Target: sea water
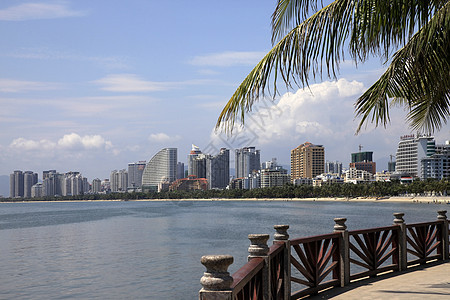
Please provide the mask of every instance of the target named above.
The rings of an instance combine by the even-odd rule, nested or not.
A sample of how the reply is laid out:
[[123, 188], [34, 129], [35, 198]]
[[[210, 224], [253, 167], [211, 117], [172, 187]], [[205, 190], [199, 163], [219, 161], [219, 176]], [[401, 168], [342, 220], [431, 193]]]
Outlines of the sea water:
[[267, 233], [271, 235], [270, 244], [274, 233], [273, 224], [289, 224], [291, 238], [330, 233], [333, 229], [335, 217], [346, 217], [349, 230], [388, 226], [392, 224], [394, 212], [404, 212], [406, 224], [436, 220], [437, 210], [446, 209], [446, 205], [411, 203], [340, 202], [242, 201], [174, 201], [162, 202], [128, 201], [124, 202], [53, 202], [31, 203], [0, 203], [0, 299], [198, 299], [199, 281], [205, 269], [200, 262], [201, 255], [211, 254], [232, 254], [235, 262], [228, 268], [231, 274], [246, 262], [249, 243], [246, 235], [254, 233]]

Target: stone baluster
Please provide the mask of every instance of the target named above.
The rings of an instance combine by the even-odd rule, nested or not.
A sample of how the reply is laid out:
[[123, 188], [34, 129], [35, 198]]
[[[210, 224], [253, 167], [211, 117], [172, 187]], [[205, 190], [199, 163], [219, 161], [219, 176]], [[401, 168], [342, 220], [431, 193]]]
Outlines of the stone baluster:
[[399, 254], [398, 265], [399, 263], [399, 271], [403, 271], [407, 269], [407, 236], [406, 225], [404, 219], [403, 220], [404, 213], [393, 213], [394, 217], [395, 217], [393, 221], [395, 226], [396, 225], [400, 227], [399, 228], [397, 232], [398, 234], [398, 243], [397, 243]]
[[289, 240], [289, 235], [287, 231], [289, 229], [289, 225], [274, 225], [274, 230], [275, 228], [276, 232], [274, 235], [274, 244], [276, 243], [275, 241], [280, 241], [284, 242], [288, 240]]
[[446, 215], [447, 211], [445, 210], [441, 210], [437, 212], [438, 214], [437, 219], [442, 222], [442, 231], [441, 229], [442, 234], [442, 238], [441, 240], [442, 244], [442, 248], [443, 260], [448, 260], [449, 258], [449, 223]]
[[199, 300], [232, 300], [232, 291], [231, 287], [233, 280], [228, 271], [228, 267], [233, 263], [233, 256], [229, 255], [209, 255], [201, 257], [201, 263], [206, 267], [206, 271], [200, 281], [203, 287], [199, 292]]
[[335, 218], [334, 221], [335, 223], [334, 228], [334, 232], [338, 232], [341, 233], [341, 238], [339, 239], [340, 259], [340, 273], [341, 285], [342, 287], [350, 283], [350, 262], [349, 253], [350, 255], [349, 248], [349, 236], [346, 224], [347, 218]]
[[289, 225], [273, 225], [276, 232], [274, 235], [274, 239], [273, 243], [276, 244], [283, 243], [285, 248], [284, 247], [284, 252], [283, 268], [284, 272], [283, 276], [284, 294], [284, 299], [290, 299], [291, 291], [291, 284], [290, 280], [291, 276], [291, 265], [290, 267], [291, 247], [289, 237], [287, 230], [289, 229]]
[[270, 300], [270, 273], [269, 258], [268, 254], [269, 250], [267, 243], [269, 236], [268, 234], [249, 234], [248, 239], [252, 242], [248, 249], [249, 254], [248, 261], [257, 258], [264, 258], [264, 266], [262, 270], [263, 300]]

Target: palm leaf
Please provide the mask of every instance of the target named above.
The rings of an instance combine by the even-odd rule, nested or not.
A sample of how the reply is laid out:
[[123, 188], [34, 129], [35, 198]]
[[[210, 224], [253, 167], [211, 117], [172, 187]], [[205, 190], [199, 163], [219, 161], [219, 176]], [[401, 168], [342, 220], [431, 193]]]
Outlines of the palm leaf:
[[[258, 64], [243, 81], [220, 114], [216, 128], [225, 125], [225, 130], [232, 130], [234, 123], [239, 119], [243, 125], [245, 113], [250, 111], [255, 102], [268, 91], [272, 80], [271, 97], [278, 94], [277, 84], [281, 77], [287, 88], [292, 88], [292, 84], [302, 87], [307, 86], [311, 77], [321, 77], [325, 68], [328, 77], [336, 77], [340, 63], [344, 58], [344, 48], [347, 47], [352, 59], [357, 63], [365, 60], [371, 55], [378, 55], [385, 59], [389, 58], [392, 51], [399, 46], [410, 42], [417, 34], [413, 35], [417, 28], [428, 27], [419, 37], [427, 36], [429, 41], [447, 15], [434, 18], [448, 6], [448, 0], [337, 0], [319, 10], [307, 19], [308, 11], [317, 9], [318, 0], [280, 0], [272, 17], [273, 37], [274, 42], [291, 26], [296, 26], [276, 43], [270, 51]], [[419, 89], [404, 79], [398, 78], [397, 86], [392, 85], [392, 79], [400, 76], [401, 64], [407, 62], [407, 69], [411, 75], [412, 61], [400, 50], [394, 55], [395, 64], [391, 65], [382, 77], [357, 101], [357, 113], [362, 119], [360, 126], [370, 117], [377, 124], [386, 124], [389, 120], [389, 97], [396, 97], [395, 104], [407, 104], [410, 109], [409, 119], [413, 125], [426, 121], [424, 128], [438, 128], [446, 119], [445, 98], [438, 101], [440, 109], [436, 110], [433, 105], [425, 109], [423, 99], [430, 99], [431, 94], [438, 95], [442, 88], [428, 88], [430, 94], [420, 101], [416, 98], [409, 98], [409, 94], [418, 96], [425, 88]], [[416, 74], [414, 83], [429, 84], [430, 80]], [[435, 72], [443, 71], [444, 66]], [[447, 33], [443, 34], [442, 39], [446, 38]], [[370, 100], [365, 100], [370, 93]], [[423, 63], [421, 70], [427, 65]]]
[[[426, 133], [430, 133], [442, 127], [449, 117], [450, 98], [450, 1], [437, 11], [431, 20], [416, 33], [403, 48], [396, 53], [389, 67], [376, 83], [365, 92], [358, 100], [356, 104], [357, 116], [362, 117], [357, 132], [361, 130], [362, 126], [369, 120], [377, 125], [386, 126], [389, 121], [389, 105], [395, 105], [406, 106], [409, 111], [408, 120], [412, 129]], [[393, 98], [390, 104], [388, 98]]]

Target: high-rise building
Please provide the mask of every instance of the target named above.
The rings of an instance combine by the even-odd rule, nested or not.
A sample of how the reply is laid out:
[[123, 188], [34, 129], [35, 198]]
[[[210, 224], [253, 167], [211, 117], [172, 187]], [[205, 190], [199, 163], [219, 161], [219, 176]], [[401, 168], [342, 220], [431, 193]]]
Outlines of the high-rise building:
[[111, 184], [109, 179], [104, 179], [101, 184], [102, 184], [102, 192], [103, 190], [106, 194], [107, 193], [111, 192]]
[[343, 168], [341, 162], [336, 161], [332, 162], [328, 161], [325, 164], [325, 173], [330, 174], [338, 174], [339, 177], [340, 175], [341, 177]]
[[166, 182], [170, 183], [176, 180], [176, 168], [178, 160], [177, 159], [177, 148], [164, 148], [157, 153], [150, 159], [145, 168], [142, 179], [142, 187], [143, 191], [157, 191], [160, 184]]
[[128, 172], [124, 169], [118, 171], [117, 170], [113, 170], [110, 175], [111, 188], [111, 192], [126, 192], [128, 187]]
[[396, 164], [396, 162], [395, 161], [391, 161], [389, 162], [388, 163], [388, 172], [395, 172]]
[[261, 170], [266, 169], [274, 170], [275, 169], [278, 167], [277, 158], [272, 158], [272, 160], [270, 161], [262, 162], [261, 165]]
[[450, 141], [446, 141], [445, 144], [439, 145], [435, 145], [435, 150], [434, 154], [421, 159], [420, 163], [421, 167], [421, 172], [420, 177], [422, 180], [430, 178], [440, 179], [449, 178], [450, 176]]
[[98, 178], [97, 178], [92, 181], [92, 193], [97, 194], [101, 192], [102, 192], [102, 187], [101, 180]]
[[194, 157], [190, 157], [190, 162], [189, 160], [191, 173], [189, 176], [193, 175], [197, 177], [198, 178], [206, 178], [206, 163], [207, 155], [200, 153]]
[[200, 148], [193, 144], [192, 143], [192, 148], [189, 155], [188, 156], [188, 175], [195, 175], [199, 178], [205, 178], [203, 177], [198, 177], [197, 174], [194, 174], [194, 165], [193, 163], [196, 158], [202, 153], [200, 149]]
[[87, 184], [87, 179], [83, 177], [80, 173], [81, 172], [75, 172], [71, 171], [64, 174], [60, 174], [62, 175], [60, 180], [62, 184], [61, 185], [61, 194], [64, 196], [70, 196], [81, 195], [85, 193], [86, 191], [86, 186], [89, 187], [88, 182]]
[[138, 188], [141, 188], [142, 184], [142, 175], [146, 165], [146, 161], [140, 161], [136, 163], [129, 163], [128, 166], [128, 188], [134, 189]]
[[291, 179], [292, 181], [299, 178], [313, 178], [323, 173], [324, 173], [324, 160], [325, 154], [323, 145], [315, 145], [309, 142], [307, 142], [290, 151], [291, 153]]
[[31, 196], [31, 190], [32, 186], [36, 184], [38, 181], [38, 174], [31, 171], [25, 171], [23, 177], [24, 175], [24, 198], [30, 198]]
[[43, 191], [43, 184], [41, 183], [37, 183], [31, 187], [31, 198], [40, 197], [44, 196]]
[[[351, 156], [351, 161], [352, 163], [361, 162], [365, 162], [365, 161], [369, 162], [373, 161], [373, 152], [369, 152], [365, 151], [367, 152], [362, 152], [352, 153]], [[360, 148], [362, 147], [361, 145]]]
[[254, 171], [260, 170], [260, 150], [256, 150], [255, 147], [246, 147], [235, 150], [235, 166], [236, 178], [246, 177]]
[[56, 170], [50, 170], [46, 171], [43, 171], [43, 180], [45, 180], [45, 179], [50, 177], [52, 174], [56, 174], [57, 173]]
[[184, 163], [180, 162], [178, 162], [177, 165], [177, 174], [176, 178], [178, 179], [182, 179], [185, 178], [185, 172]]
[[46, 171], [43, 171], [43, 188], [42, 192], [43, 196], [60, 196], [64, 195], [63, 191], [63, 187], [65, 183], [65, 174], [61, 174], [56, 172], [56, 170], [50, 170]]
[[410, 176], [417, 177], [421, 176], [422, 172], [421, 160], [425, 158], [430, 157], [435, 153], [435, 144], [434, 137], [430, 136], [422, 136], [406, 135], [401, 137], [398, 146], [396, 156], [396, 172], [400, 173], [409, 174]]
[[11, 198], [24, 197], [24, 176], [23, 172], [19, 170], [15, 170], [11, 175], [10, 173], [10, 196]]
[[350, 168], [354, 168], [358, 170], [363, 170], [368, 172], [372, 174], [373, 176], [376, 172], [376, 163], [372, 161], [373, 153], [374, 152], [358, 152], [356, 153], [352, 153], [351, 156], [352, 161], [349, 166]]
[[230, 176], [229, 165], [229, 149], [221, 148], [219, 154], [215, 155], [216, 156], [208, 155], [206, 158], [206, 177], [208, 184], [208, 189], [224, 189], [228, 186]]

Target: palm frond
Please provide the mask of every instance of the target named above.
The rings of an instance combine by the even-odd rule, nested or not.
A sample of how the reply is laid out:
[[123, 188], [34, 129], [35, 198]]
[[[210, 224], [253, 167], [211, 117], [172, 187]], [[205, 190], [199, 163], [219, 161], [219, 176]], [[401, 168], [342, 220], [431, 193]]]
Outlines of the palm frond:
[[[381, 124], [386, 125], [389, 121], [389, 98], [395, 97], [394, 104], [406, 104], [410, 109], [409, 118], [413, 127], [422, 122], [426, 123], [423, 128], [433, 129], [433, 124], [439, 127], [446, 119], [445, 101], [424, 109], [424, 99], [431, 99], [432, 95], [444, 95], [448, 98], [447, 90], [442, 93], [448, 85], [441, 80], [442, 88], [432, 84], [432, 80], [440, 76], [448, 76], [448, 54], [440, 56], [432, 51], [434, 47], [422, 48], [438, 38], [448, 45], [448, 26], [441, 23], [449, 17], [444, 13], [448, 8], [449, 0], [337, 0], [319, 10], [311, 16], [306, 18], [309, 11], [317, 9], [318, 0], [278, 0], [278, 4], [272, 18], [273, 34], [273, 41], [277, 40], [291, 26], [296, 26], [280, 39], [244, 80], [235, 92], [221, 113], [216, 125], [216, 129], [222, 126], [230, 132], [238, 118], [243, 125], [245, 113], [251, 111], [253, 105], [270, 87], [272, 91], [271, 96], [277, 95], [277, 83], [281, 78], [289, 89], [294, 84], [300, 87], [308, 86], [310, 78], [320, 77], [326, 72], [327, 76], [335, 78], [339, 70], [339, 64], [344, 58], [345, 46], [356, 63], [365, 61], [370, 55], [378, 55], [387, 60], [395, 49], [404, 45], [403, 49], [395, 53], [392, 63], [383, 75], [356, 103], [357, 116], [362, 117], [358, 132], [369, 119], [377, 125]], [[422, 28], [418, 33], [413, 34], [418, 28]], [[441, 32], [441, 36], [436, 36], [436, 32]], [[445, 64], [441, 59], [447, 59]], [[440, 64], [437, 68], [434, 64]]]
[[225, 130], [231, 131], [234, 123], [240, 114], [241, 125], [244, 123], [244, 114], [248, 112], [259, 97], [263, 97], [272, 75], [273, 77], [272, 96], [276, 95], [278, 90], [277, 85], [278, 78], [281, 76], [287, 87], [292, 87], [291, 82], [303, 87], [308, 84], [310, 73], [314, 76], [321, 74], [323, 64], [326, 65], [328, 76], [335, 76], [341, 59], [344, 42], [349, 34], [347, 24], [351, 23], [352, 11], [351, 0], [337, 1], [321, 10], [292, 30], [272, 48], [243, 81], [220, 114], [216, 127], [219, 128], [222, 124], [227, 123]]
[[350, 41], [350, 52], [356, 61], [364, 61], [371, 55], [377, 55], [386, 60], [389, 58], [392, 51], [407, 42], [417, 30], [427, 24], [431, 16], [448, 1], [438, 0], [412, 0], [408, 1], [400, 0], [361, 0], [356, 2], [355, 7], [351, 40]]
[[432, 19], [416, 33], [402, 49], [395, 53], [392, 62], [386, 71], [375, 84], [366, 91], [358, 100], [356, 104], [356, 113], [361, 119], [357, 132], [361, 130], [362, 126], [369, 120], [377, 125], [386, 126], [389, 122], [389, 105], [396, 105], [406, 106], [409, 111], [407, 118], [412, 129], [426, 133], [432, 132], [442, 127], [448, 121], [450, 109], [450, 1], [436, 12]]
[[316, 12], [318, 7], [318, 2], [321, 2], [323, 8], [323, 0], [278, 0], [276, 8], [272, 16], [272, 43], [274, 44], [283, 36], [289, 32], [290, 28], [294, 28], [303, 22], [308, 16], [311, 10]]

